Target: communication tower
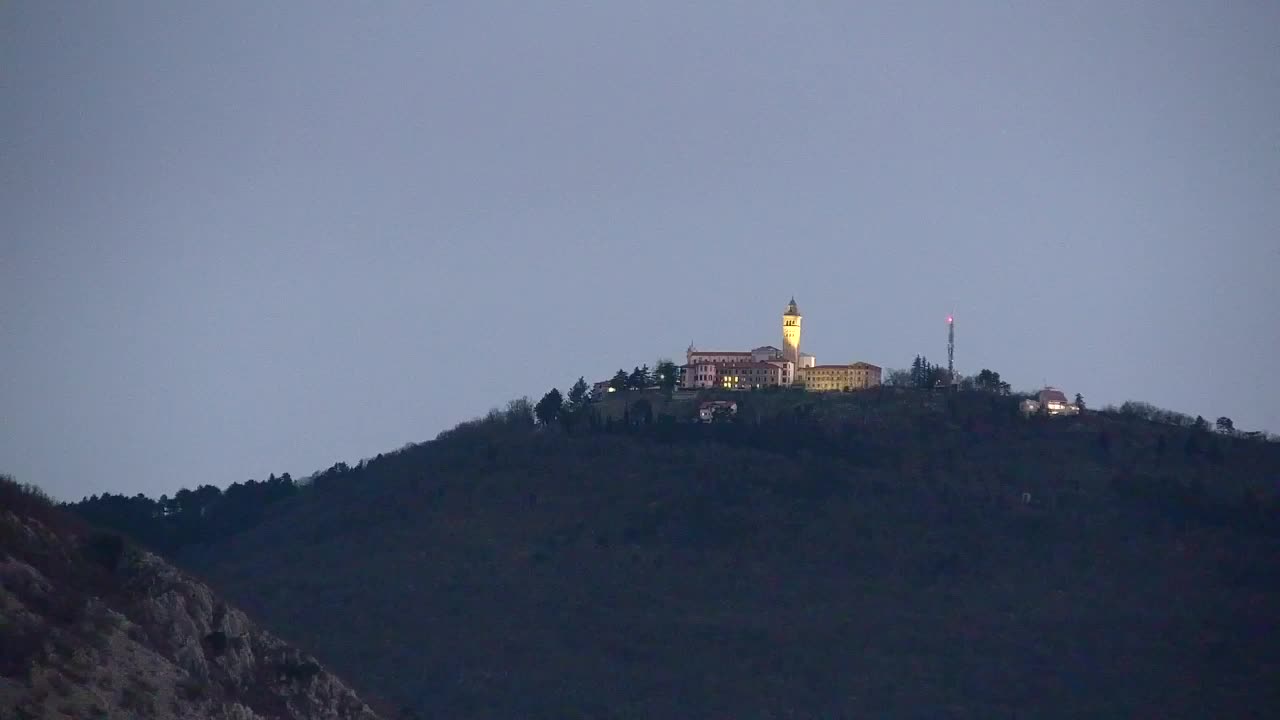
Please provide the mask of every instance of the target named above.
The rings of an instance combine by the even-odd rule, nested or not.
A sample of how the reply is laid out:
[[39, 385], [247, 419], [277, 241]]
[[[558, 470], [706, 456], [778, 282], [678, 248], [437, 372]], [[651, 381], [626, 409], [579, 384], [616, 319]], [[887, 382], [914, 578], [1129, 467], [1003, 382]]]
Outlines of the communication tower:
[[948, 331], [947, 358], [948, 356], [948, 383], [954, 387], [957, 383], [954, 367], [954, 322], [953, 315], [948, 315], [947, 319]]

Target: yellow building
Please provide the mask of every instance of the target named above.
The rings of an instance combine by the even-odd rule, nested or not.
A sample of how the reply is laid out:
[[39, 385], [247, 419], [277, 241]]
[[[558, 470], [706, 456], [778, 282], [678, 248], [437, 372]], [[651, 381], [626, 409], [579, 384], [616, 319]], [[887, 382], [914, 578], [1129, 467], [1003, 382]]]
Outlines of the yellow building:
[[712, 351], [698, 350], [690, 345], [686, 353], [686, 364], [680, 368], [680, 387], [687, 389], [722, 389], [739, 390], [782, 386], [787, 387], [799, 386], [812, 391], [840, 391], [870, 388], [881, 385], [882, 368], [865, 362], [856, 362], [845, 365], [817, 365], [814, 355], [801, 351], [801, 331], [803, 318], [793, 296], [782, 313], [782, 347], [762, 346], [750, 351]]
[[783, 323], [783, 345], [782, 354], [783, 358], [791, 362], [797, 369], [802, 366], [800, 346], [802, 317], [793, 296], [784, 311], [782, 319]]
[[716, 387], [733, 390], [765, 388], [783, 385], [788, 372], [787, 367], [788, 363], [784, 361], [772, 362], [748, 362], [722, 365], [717, 367]]
[[863, 362], [856, 362], [846, 365], [817, 365], [799, 370], [799, 377], [807, 391], [844, 391], [864, 389], [879, 386], [881, 382], [882, 369], [878, 366]]

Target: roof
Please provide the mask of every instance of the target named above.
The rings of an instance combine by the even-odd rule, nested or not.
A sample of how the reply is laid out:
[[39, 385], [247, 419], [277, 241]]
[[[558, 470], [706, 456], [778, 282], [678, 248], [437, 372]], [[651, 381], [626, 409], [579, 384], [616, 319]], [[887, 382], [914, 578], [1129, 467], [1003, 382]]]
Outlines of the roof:
[[1055, 402], [1068, 403], [1068, 399], [1062, 391], [1055, 388], [1046, 388], [1040, 391], [1039, 396], [1040, 402]]
[[880, 370], [880, 367], [869, 363], [859, 361], [847, 364], [836, 364], [816, 365], [805, 369], [809, 370], [818, 369], [873, 369]]
[[780, 368], [774, 362], [766, 361], [761, 361], [757, 362], [725, 363], [720, 366], [724, 370], [745, 369], [763, 369], [776, 370]]
[[766, 345], [755, 348], [750, 352], [754, 353], [764, 351], [768, 351], [781, 352], [780, 349], [770, 345]]
[[850, 363], [850, 367], [862, 369], [874, 369], [878, 370], [882, 369], [881, 367], [876, 365], [861, 361]]
[[698, 350], [694, 351], [690, 351], [689, 355], [694, 357], [702, 355], [729, 356], [749, 356], [753, 353], [749, 351], [707, 351]]
[[793, 295], [783, 315], [789, 315], [798, 316], [801, 314], [795, 300]]

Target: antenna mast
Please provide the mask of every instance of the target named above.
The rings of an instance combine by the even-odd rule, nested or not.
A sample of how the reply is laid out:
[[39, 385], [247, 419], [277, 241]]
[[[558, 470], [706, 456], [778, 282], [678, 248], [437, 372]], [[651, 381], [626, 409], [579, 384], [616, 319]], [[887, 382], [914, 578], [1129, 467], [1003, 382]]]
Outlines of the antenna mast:
[[957, 385], [954, 367], [954, 324], [953, 315], [949, 315], [947, 319], [948, 329], [948, 343], [947, 347], [948, 367], [948, 383], [953, 386]]

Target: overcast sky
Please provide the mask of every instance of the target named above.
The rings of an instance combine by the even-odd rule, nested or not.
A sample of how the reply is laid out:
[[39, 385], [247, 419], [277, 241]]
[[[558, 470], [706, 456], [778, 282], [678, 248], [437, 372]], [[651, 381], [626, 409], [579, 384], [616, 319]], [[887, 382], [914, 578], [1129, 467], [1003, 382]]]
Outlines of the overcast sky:
[[917, 352], [945, 361], [945, 315], [956, 313], [958, 369], [994, 368], [1020, 389], [1052, 383], [1096, 406], [1131, 399], [1280, 432], [1280, 4], [1273, 2], [872, 3], [166, 2], [7, 2], [0, 16], [0, 469], [67, 499], [108, 491], [160, 495], [187, 486], [312, 471], [426, 439], [517, 395], [533, 395], [698, 347], [729, 350], [780, 343], [780, 313], [793, 293], [804, 314], [803, 348], [824, 363], [859, 361], [903, 368]]

